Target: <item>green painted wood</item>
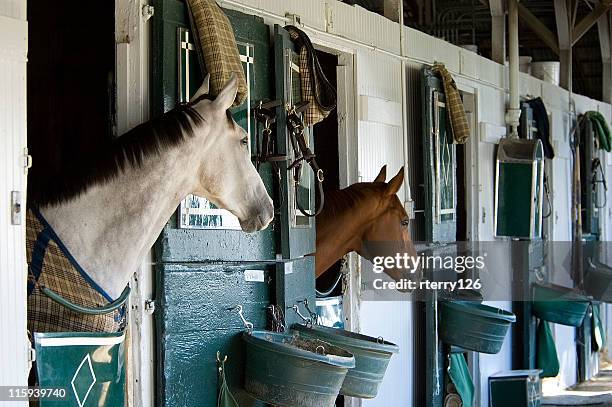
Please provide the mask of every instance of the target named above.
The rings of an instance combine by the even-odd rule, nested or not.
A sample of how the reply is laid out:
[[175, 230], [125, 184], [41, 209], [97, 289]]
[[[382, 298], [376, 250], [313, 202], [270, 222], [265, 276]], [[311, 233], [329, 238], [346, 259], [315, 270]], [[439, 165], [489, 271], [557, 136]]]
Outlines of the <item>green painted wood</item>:
[[290, 308], [297, 304], [300, 312], [304, 317], [310, 317], [304, 303], [307, 298], [309, 309], [315, 313], [315, 285], [314, 262], [314, 256], [306, 256], [299, 259], [278, 263], [276, 269], [276, 303], [284, 310], [286, 323], [285, 324], [287, 330], [295, 323], [304, 323], [295, 311]]
[[[599, 221], [600, 211], [596, 206], [602, 204], [603, 200], [601, 192], [598, 194], [597, 189], [593, 191], [593, 172], [592, 163], [595, 158], [598, 158], [597, 150], [595, 146], [595, 133], [591, 121], [587, 120], [584, 127], [584, 131], [580, 138], [581, 174], [581, 194], [582, 216], [582, 230], [584, 234], [589, 234], [600, 235]], [[601, 179], [601, 173], [597, 170], [596, 177], [597, 181]], [[598, 189], [602, 189], [599, 184]], [[599, 201], [598, 203], [598, 195], [600, 196]]]
[[[295, 203], [293, 173], [287, 171], [288, 163], [280, 163], [281, 178], [280, 185], [280, 196], [287, 199], [282, 199], [280, 212], [281, 250], [283, 258], [287, 259], [300, 257], [315, 252], [315, 219], [301, 216], [297, 210]], [[277, 110], [277, 123], [276, 130], [278, 154], [291, 154], [291, 147], [286, 122], [286, 115], [285, 106], [289, 100], [292, 89], [288, 85], [288, 57], [296, 58], [297, 54], [286, 30], [275, 24], [274, 33], [275, 79], [276, 99], [283, 100], [283, 104]], [[312, 184], [312, 171], [306, 166], [303, 173], [303, 180], [310, 180], [309, 188], [314, 192]], [[310, 131], [309, 136], [310, 147], [314, 150], [314, 141]], [[314, 208], [314, 193], [310, 197], [309, 207]], [[294, 86], [293, 95], [301, 93], [295, 89], [295, 84], [300, 82], [293, 79]], [[303, 195], [297, 199], [304, 199]]]
[[[456, 149], [453, 143], [451, 131], [447, 131], [445, 98], [441, 81], [429, 68], [423, 68], [422, 77], [423, 118], [423, 142], [425, 185], [425, 236], [427, 241], [439, 242], [456, 240], [456, 208], [457, 204], [456, 173]], [[439, 194], [441, 213], [436, 217], [436, 195]], [[434, 119], [436, 109], [438, 113], [439, 123], [437, 127]], [[438, 95], [438, 106], [434, 106], [434, 94]], [[435, 145], [436, 134], [438, 133], [439, 145]], [[436, 178], [436, 168], [440, 169], [440, 176]], [[444, 213], [445, 208], [454, 213]], [[437, 165], [437, 158], [441, 162]]]
[[[245, 261], [274, 260], [276, 255], [276, 228], [273, 224], [265, 230], [251, 234], [236, 230], [210, 229], [206, 230], [186, 229], [179, 229], [176, 213], [164, 229], [156, 246], [156, 253], [159, 260], [166, 262], [197, 261]], [[173, 0], [156, 0], [153, 33], [153, 113], [158, 115], [173, 108], [178, 101], [179, 90], [178, 75], [178, 28], [189, 28], [189, 20], [184, 2]], [[227, 10], [233, 26], [239, 47], [247, 44], [253, 47], [254, 64], [251, 85], [251, 103], [271, 98], [272, 90], [269, 30], [261, 18]], [[231, 110], [237, 123], [247, 130], [247, 121], [251, 120], [252, 133], [251, 137], [252, 149], [255, 148], [255, 123], [248, 111], [246, 102], [242, 105]], [[269, 194], [274, 197], [273, 175], [270, 164], [264, 164], [260, 169], [260, 174]], [[201, 80], [200, 75], [190, 81], [191, 93], [199, 87]], [[192, 67], [198, 65], [197, 58], [194, 51], [190, 64]]]
[[[266, 263], [238, 264], [157, 264], [159, 280], [156, 317], [159, 348], [158, 360], [159, 378], [158, 387], [160, 404], [166, 406], [215, 406], [217, 390], [216, 350], [228, 355], [230, 361], [226, 366], [228, 381], [233, 392], [239, 399], [240, 405], [252, 405], [251, 400], [241, 391], [244, 362], [244, 347], [238, 335], [245, 330], [238, 313], [232, 310], [236, 305], [242, 305], [245, 318], [254, 324], [255, 329], [266, 329], [266, 310], [273, 294], [270, 277], [275, 274], [275, 265]], [[245, 281], [245, 270], [266, 270], [264, 282]]]
[[[429, 68], [423, 68], [422, 73], [422, 97], [424, 109], [422, 108], [424, 169], [425, 181], [425, 237], [428, 242], [451, 242], [456, 240], [456, 211], [457, 203], [456, 190], [456, 150], [452, 140], [452, 134], [447, 132], [445, 98], [441, 81]], [[438, 321], [440, 310], [440, 305], [434, 292], [428, 292], [425, 307], [425, 393], [426, 406], [442, 407], [444, 399], [445, 367], [445, 356], [450, 350], [448, 346], [443, 345], [436, 333], [439, 332]], [[432, 282], [441, 276], [433, 270], [425, 270]], [[439, 195], [440, 209], [449, 209], [449, 213], [436, 213], [437, 195]], [[440, 175], [436, 181], [436, 168], [440, 168]], [[434, 117], [437, 110], [437, 124]], [[436, 254], [434, 249], [430, 254]]]

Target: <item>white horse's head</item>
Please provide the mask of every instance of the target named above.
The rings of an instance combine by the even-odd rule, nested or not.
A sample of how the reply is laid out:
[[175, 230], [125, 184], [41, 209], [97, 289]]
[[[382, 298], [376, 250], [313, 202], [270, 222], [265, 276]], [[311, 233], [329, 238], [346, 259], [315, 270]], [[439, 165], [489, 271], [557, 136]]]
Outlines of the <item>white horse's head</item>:
[[205, 197], [219, 207], [228, 210], [237, 217], [244, 232], [252, 232], [263, 229], [272, 221], [274, 214], [274, 207], [262, 181], [250, 158], [248, 134], [233, 119], [228, 109], [232, 106], [237, 92], [238, 83], [235, 77], [231, 78], [214, 100], [202, 96], [208, 94], [209, 76], [207, 75], [201, 87], [191, 99], [192, 106], [204, 120], [200, 137], [195, 137], [194, 143], [198, 143], [199, 151], [204, 152], [199, 165], [197, 186], [193, 193]]

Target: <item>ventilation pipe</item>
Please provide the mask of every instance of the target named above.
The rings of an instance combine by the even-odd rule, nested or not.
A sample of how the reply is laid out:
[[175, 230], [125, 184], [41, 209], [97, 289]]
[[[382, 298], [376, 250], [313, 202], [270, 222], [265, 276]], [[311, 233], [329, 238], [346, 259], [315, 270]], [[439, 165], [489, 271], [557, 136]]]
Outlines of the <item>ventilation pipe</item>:
[[518, 138], [518, 129], [521, 111], [520, 108], [519, 82], [519, 44], [518, 21], [518, 0], [508, 0], [509, 28], [509, 79], [510, 101], [506, 114], [506, 124], [511, 128], [510, 135], [511, 138]]

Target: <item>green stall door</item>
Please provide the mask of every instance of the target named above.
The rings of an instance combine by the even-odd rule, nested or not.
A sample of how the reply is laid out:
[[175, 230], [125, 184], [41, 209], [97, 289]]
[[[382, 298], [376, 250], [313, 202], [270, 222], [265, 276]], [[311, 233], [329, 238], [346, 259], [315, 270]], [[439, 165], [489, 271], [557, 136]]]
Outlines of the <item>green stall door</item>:
[[[294, 171], [288, 171], [288, 163], [282, 162], [280, 166], [280, 186], [281, 206], [280, 217], [281, 239], [281, 252], [284, 259], [291, 259], [315, 252], [315, 218], [306, 216], [300, 212], [297, 206], [298, 201], [308, 213], [315, 213], [315, 200], [314, 175], [306, 162], [302, 167], [300, 182], [296, 189], [294, 183]], [[278, 147], [278, 153], [282, 155], [288, 155], [293, 163], [295, 155], [290, 142], [288, 130], [286, 126], [287, 110], [302, 102], [299, 66], [299, 57], [287, 31], [276, 24], [274, 30], [275, 83], [276, 99], [284, 102], [277, 109], [277, 126], [276, 130]], [[314, 150], [314, 142], [311, 129], [306, 127], [305, 136], [311, 150]]]
[[246, 330], [235, 306], [241, 305], [244, 318], [253, 324], [254, 329], [266, 329], [266, 309], [273, 297], [272, 281], [276, 272], [274, 264], [254, 263], [238, 265], [201, 263], [188, 265], [174, 264], [161, 264], [156, 267], [160, 280], [158, 287], [162, 293], [157, 302], [158, 375], [157, 384], [159, 406], [217, 406], [218, 382], [216, 353], [229, 356], [225, 366], [227, 380], [229, 387], [241, 406], [254, 406], [255, 401], [243, 391], [244, 369], [244, 344], [240, 336]]
[[[189, 194], [181, 203], [176, 213], [164, 230], [157, 245], [158, 259], [162, 261], [247, 261], [274, 260], [277, 251], [275, 225], [271, 224], [266, 230], [250, 234], [241, 231], [237, 218], [228, 212], [220, 209], [204, 198]], [[185, 2], [173, 0], [158, 0], [155, 5], [153, 47], [153, 115], [159, 115], [173, 108], [178, 103], [188, 101], [201, 84], [202, 76]], [[224, 10], [229, 17], [234, 30], [249, 89], [248, 98], [242, 105], [231, 109], [234, 120], [248, 132], [251, 142], [251, 151], [255, 148], [255, 122], [249, 111], [257, 101], [272, 98], [272, 73], [269, 28], [260, 18], [229, 10]], [[270, 164], [260, 166], [260, 173], [269, 194], [274, 198], [273, 177]], [[186, 161], [185, 165], [195, 165]]]

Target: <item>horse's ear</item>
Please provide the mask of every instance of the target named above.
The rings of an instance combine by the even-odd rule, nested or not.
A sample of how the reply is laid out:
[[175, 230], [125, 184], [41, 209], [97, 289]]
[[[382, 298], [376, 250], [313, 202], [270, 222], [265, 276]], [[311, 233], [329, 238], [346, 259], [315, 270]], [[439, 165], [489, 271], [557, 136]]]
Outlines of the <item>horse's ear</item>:
[[386, 170], [387, 166], [385, 165], [384, 165], [379, 172], [379, 173], [373, 181], [374, 182], [385, 182], [386, 180]]
[[210, 74], [208, 73], [203, 80], [203, 82], [199, 89], [195, 92], [195, 94], [191, 97], [190, 102], [194, 102], [196, 100], [200, 97], [209, 93], [209, 88]]
[[231, 107], [234, 103], [238, 88], [238, 81], [235, 74], [232, 74], [231, 78], [230, 78], [214, 101], [213, 104], [214, 107], [225, 114], [225, 111]]
[[387, 186], [386, 191], [387, 195], [392, 195], [397, 193], [397, 192], [401, 187], [403, 183], [404, 177], [404, 167], [402, 167], [399, 171], [387, 184]]

